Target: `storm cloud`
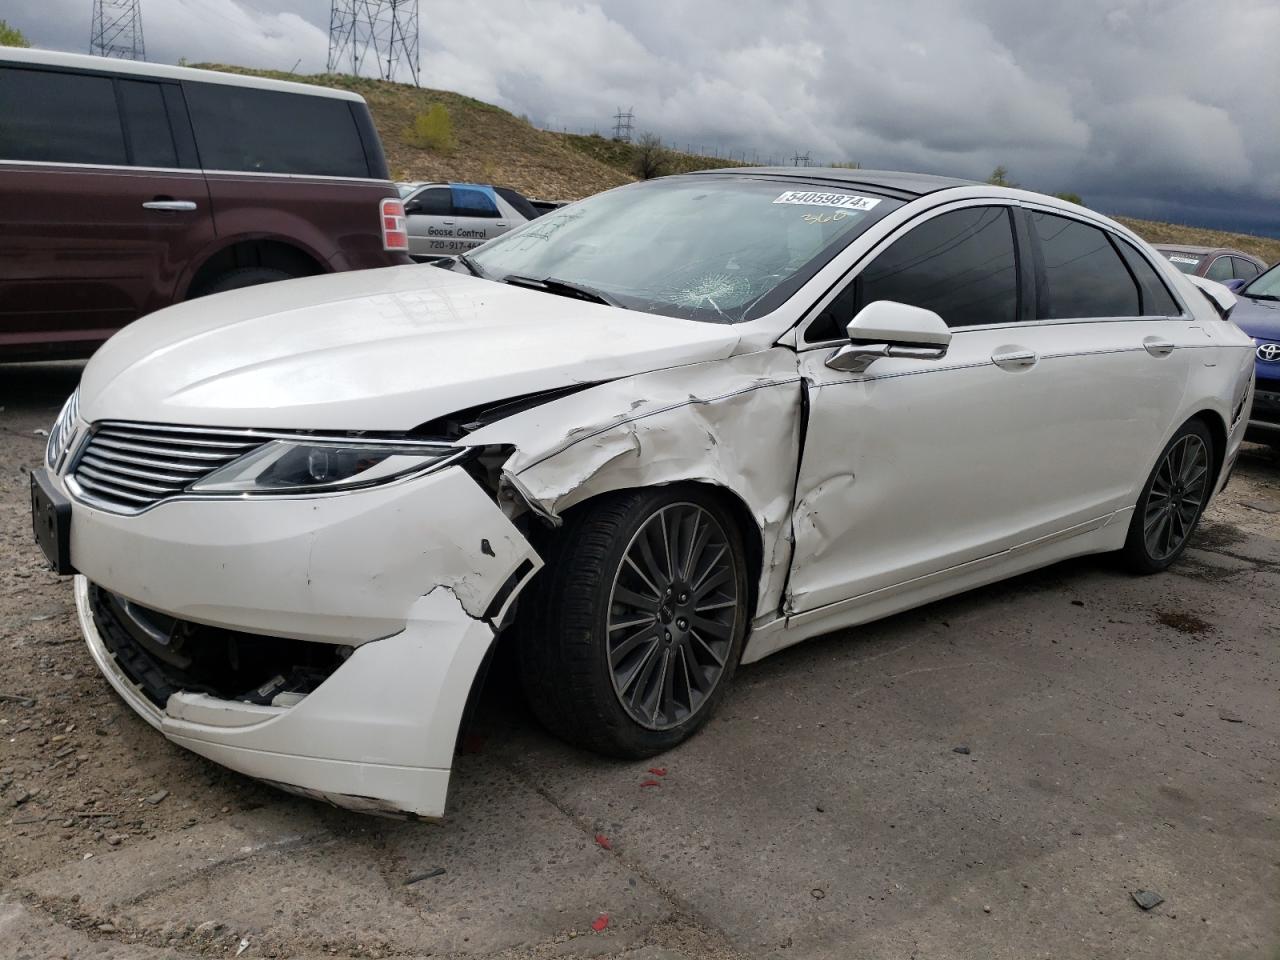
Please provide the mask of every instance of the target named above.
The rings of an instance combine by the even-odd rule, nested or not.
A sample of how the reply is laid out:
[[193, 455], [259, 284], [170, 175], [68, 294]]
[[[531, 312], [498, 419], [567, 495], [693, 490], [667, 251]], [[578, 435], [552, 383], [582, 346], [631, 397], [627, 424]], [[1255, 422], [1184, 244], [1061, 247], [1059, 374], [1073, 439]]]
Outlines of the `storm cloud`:
[[[486, 99], [549, 127], [608, 131], [617, 107], [634, 107], [637, 130], [652, 130], [668, 141], [763, 157], [807, 153], [815, 159], [983, 178], [999, 163], [1026, 187], [1052, 192], [1072, 190], [1100, 210], [1280, 235], [1280, 126], [1273, 117], [1280, 88], [1280, 5], [1273, 0], [1078, 0], [1070, 4], [1028, 3], [1024, 0], [896, 0], [892, 4], [747, 0], [603, 0], [420, 0], [422, 83]], [[216, 61], [307, 72], [325, 69], [329, 4], [323, 0], [143, 0], [147, 50], [152, 61]], [[89, 35], [89, 0], [8, 0], [6, 17], [42, 46], [83, 51]]]

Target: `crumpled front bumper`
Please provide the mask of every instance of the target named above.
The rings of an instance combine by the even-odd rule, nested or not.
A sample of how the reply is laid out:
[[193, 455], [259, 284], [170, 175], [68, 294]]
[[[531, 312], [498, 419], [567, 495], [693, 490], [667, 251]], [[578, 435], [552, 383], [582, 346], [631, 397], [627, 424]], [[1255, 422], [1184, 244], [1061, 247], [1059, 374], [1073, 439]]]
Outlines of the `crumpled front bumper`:
[[[174, 742], [243, 773], [352, 808], [441, 817], [458, 730], [473, 682], [510, 603], [542, 563], [525, 538], [463, 469], [451, 467], [421, 478], [348, 494], [313, 498], [199, 499], [168, 501], [133, 517], [104, 512], [80, 502], [73, 504], [71, 550], [80, 623], [91, 653], [112, 686], [140, 716]], [[105, 643], [90, 600], [90, 582], [146, 608], [186, 621], [264, 636], [282, 636], [355, 648], [320, 685], [292, 705], [257, 704], [186, 691], [174, 692], [161, 707], [152, 702]]]

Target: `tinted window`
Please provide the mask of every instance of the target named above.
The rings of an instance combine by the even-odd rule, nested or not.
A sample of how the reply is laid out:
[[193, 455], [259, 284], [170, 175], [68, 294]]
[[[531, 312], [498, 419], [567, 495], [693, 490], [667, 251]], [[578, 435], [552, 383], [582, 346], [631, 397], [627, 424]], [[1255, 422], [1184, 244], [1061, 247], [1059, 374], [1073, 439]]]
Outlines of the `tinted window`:
[[137, 166], [162, 167], [177, 167], [177, 158], [161, 87], [155, 83], [127, 80], [119, 80], [119, 87], [124, 116], [130, 142], [133, 164]]
[[478, 187], [456, 185], [451, 187], [453, 202], [453, 211], [457, 216], [472, 217], [499, 218], [499, 213], [490, 190]]
[[500, 187], [494, 187], [496, 193], [527, 220], [536, 219], [539, 214], [527, 198], [510, 188]]
[[346, 100], [218, 84], [183, 83], [187, 102], [204, 169], [362, 177], [368, 177], [368, 166], [355, 121]]
[[0, 159], [121, 165], [126, 163], [126, 153], [113, 84], [110, 78], [67, 73], [9, 68], [0, 68]]
[[1235, 277], [1241, 279], [1248, 281], [1257, 276], [1261, 271], [1254, 262], [1241, 258], [1234, 258], [1235, 273]]
[[1141, 295], [1141, 311], [1143, 316], [1179, 316], [1182, 311], [1170, 293], [1166, 285], [1150, 262], [1125, 240], [1115, 240], [1132, 274], [1138, 282]]
[[1016, 322], [1018, 301], [1015, 251], [1009, 211], [1002, 207], [975, 207], [943, 214], [917, 226], [879, 255], [857, 278], [859, 307], [878, 300], [891, 300], [935, 311], [951, 326]]
[[440, 216], [451, 216], [453, 212], [453, 205], [450, 190], [444, 186], [421, 191], [408, 202], [409, 208], [408, 212], [413, 215]]
[[1030, 212], [1030, 220], [1039, 239], [1043, 257], [1042, 286], [1038, 309], [1039, 319], [1059, 319], [1138, 316], [1141, 310], [1138, 289], [1124, 262], [1103, 231], [1074, 220], [1045, 213]]
[[1220, 256], [1211, 264], [1205, 274], [1208, 279], [1214, 280], [1219, 282], [1234, 278], [1234, 273], [1232, 263], [1233, 258], [1226, 256]]

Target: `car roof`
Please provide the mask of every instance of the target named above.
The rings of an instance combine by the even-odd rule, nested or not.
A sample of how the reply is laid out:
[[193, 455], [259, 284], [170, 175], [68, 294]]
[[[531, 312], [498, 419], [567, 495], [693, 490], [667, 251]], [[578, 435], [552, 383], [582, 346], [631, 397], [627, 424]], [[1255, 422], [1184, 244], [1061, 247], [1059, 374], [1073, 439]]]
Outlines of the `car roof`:
[[364, 98], [350, 91], [316, 85], [202, 69], [37, 49], [0, 47], [0, 63], [56, 67], [74, 70], [219, 84], [363, 102]]
[[739, 167], [697, 171], [694, 175], [754, 175], [808, 182], [819, 182], [850, 186], [860, 186], [891, 191], [916, 197], [946, 189], [978, 185], [978, 181], [907, 172], [821, 167], [797, 167], [775, 166], [771, 167]]

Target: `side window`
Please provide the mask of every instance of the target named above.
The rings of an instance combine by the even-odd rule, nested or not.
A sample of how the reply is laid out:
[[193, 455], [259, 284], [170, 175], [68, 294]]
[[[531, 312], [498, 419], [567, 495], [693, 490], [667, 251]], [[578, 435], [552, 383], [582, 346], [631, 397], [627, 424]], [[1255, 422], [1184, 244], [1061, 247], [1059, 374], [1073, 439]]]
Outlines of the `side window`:
[[2, 67], [0, 71], [0, 159], [93, 164], [122, 165], [126, 163], [126, 152], [113, 83], [110, 78], [62, 72]]
[[347, 99], [290, 93], [225, 84], [183, 83], [183, 87], [203, 167], [208, 170], [306, 174], [324, 176], [369, 177], [369, 169], [359, 132]]
[[1104, 231], [1069, 218], [1029, 210], [1029, 219], [1038, 238], [1043, 259], [1041, 292], [1037, 314], [1040, 319], [1076, 319], [1141, 316], [1139, 290], [1130, 272]]
[[1254, 262], [1241, 258], [1234, 258], [1235, 277], [1246, 281], [1246, 282], [1258, 276], [1261, 271]]
[[156, 83], [130, 80], [118, 81], [123, 114], [130, 144], [133, 165], [151, 167], [176, 167], [178, 163], [161, 85]]
[[805, 331], [804, 341], [814, 343], [846, 338], [846, 326], [861, 307], [879, 300], [890, 300], [935, 311], [951, 327], [1015, 322], [1018, 317], [1018, 274], [1010, 212], [1006, 207], [973, 207], [941, 214], [913, 228], [877, 255], [846, 288], [830, 302]]
[[973, 207], [942, 214], [913, 228], [876, 257], [857, 277], [857, 308], [879, 300], [891, 300], [935, 311], [952, 327], [1013, 322], [1017, 321], [1018, 285], [1014, 240], [1009, 210], [1004, 207]]
[[474, 186], [456, 185], [450, 188], [452, 192], [454, 214], [461, 217], [479, 217], [496, 219], [500, 216], [495, 202], [490, 192], [486, 189]]
[[409, 215], [417, 215], [446, 217], [453, 215], [453, 204], [450, 190], [446, 187], [436, 187], [423, 190], [411, 198], [406, 205]]
[[1141, 295], [1141, 312], [1143, 316], [1159, 316], [1174, 317], [1181, 314], [1182, 310], [1155, 269], [1143, 255], [1127, 241], [1121, 238], [1112, 237], [1113, 241], [1119, 249], [1132, 274], [1138, 283]]
[[1205, 273], [1206, 278], [1220, 282], [1231, 279], [1235, 276], [1232, 264], [1233, 257], [1225, 256], [1221, 256], [1216, 258]]

